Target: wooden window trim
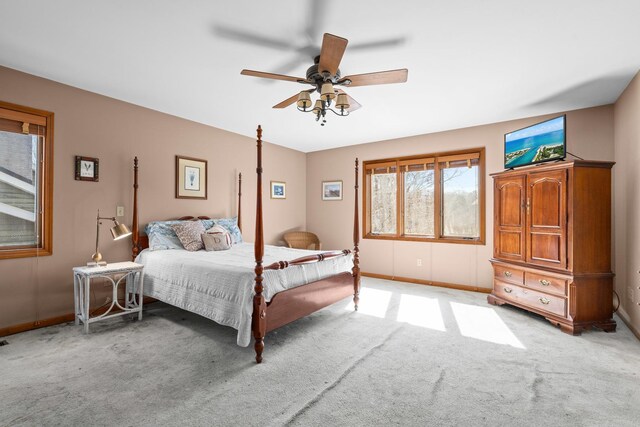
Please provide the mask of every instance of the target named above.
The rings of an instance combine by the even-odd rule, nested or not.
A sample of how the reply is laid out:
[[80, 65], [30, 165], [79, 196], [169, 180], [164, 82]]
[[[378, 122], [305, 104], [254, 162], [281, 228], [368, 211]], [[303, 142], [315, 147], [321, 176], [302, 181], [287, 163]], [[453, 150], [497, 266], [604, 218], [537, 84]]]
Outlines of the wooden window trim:
[[42, 156], [39, 160], [41, 164], [39, 177], [40, 191], [39, 213], [41, 226], [40, 233], [40, 245], [32, 246], [16, 246], [5, 249], [0, 249], [0, 260], [17, 258], [47, 256], [52, 255], [53, 251], [53, 173], [54, 123], [54, 113], [46, 111], [0, 101], [0, 116], [12, 120], [25, 120], [31, 123], [45, 126], [44, 141]]
[[[449, 243], [473, 245], [486, 245], [486, 181], [485, 158], [485, 147], [417, 155], [367, 161], [363, 161], [363, 193], [362, 191], [363, 205], [362, 219], [363, 225], [363, 238], [375, 240], [389, 240], [438, 243]], [[441, 229], [442, 205], [442, 190], [440, 186], [441, 176], [439, 164], [448, 161], [465, 160], [468, 159], [478, 159], [479, 177], [478, 183], [479, 189], [480, 229], [480, 237], [476, 239], [471, 239], [448, 237], [443, 237]], [[404, 182], [402, 178], [402, 166], [420, 163], [434, 163], [434, 180], [436, 184], [434, 196], [434, 229], [436, 233], [435, 237], [410, 235], [404, 235]], [[369, 213], [370, 209], [369, 198], [368, 170], [382, 166], [389, 167], [396, 165], [397, 182], [396, 217], [396, 234], [371, 234], [370, 229]]]

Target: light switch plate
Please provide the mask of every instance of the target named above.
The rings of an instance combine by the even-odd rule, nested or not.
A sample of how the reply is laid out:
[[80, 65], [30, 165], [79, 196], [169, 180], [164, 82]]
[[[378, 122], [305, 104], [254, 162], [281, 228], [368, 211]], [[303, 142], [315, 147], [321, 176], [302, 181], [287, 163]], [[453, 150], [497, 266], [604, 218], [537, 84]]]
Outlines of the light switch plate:
[[124, 215], [124, 207], [122, 206], [117, 206], [117, 210], [116, 215], [118, 217], [123, 217]]

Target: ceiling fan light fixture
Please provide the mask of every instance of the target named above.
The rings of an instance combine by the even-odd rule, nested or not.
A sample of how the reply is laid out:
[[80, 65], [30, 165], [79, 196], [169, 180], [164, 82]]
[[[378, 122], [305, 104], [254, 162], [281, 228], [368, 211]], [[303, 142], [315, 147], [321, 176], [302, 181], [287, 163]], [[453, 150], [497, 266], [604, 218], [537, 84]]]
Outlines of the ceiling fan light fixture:
[[349, 109], [350, 106], [347, 95], [343, 93], [339, 93], [337, 97], [337, 101], [336, 102], [335, 107], [341, 110], [345, 110]]
[[321, 90], [321, 95], [320, 97], [323, 101], [328, 102], [332, 100], [336, 97], [335, 91], [333, 87], [333, 84], [329, 82], [326, 82], [322, 85]]
[[309, 92], [305, 91], [301, 91], [298, 96], [297, 104], [298, 108], [302, 109], [304, 111], [310, 107], [311, 107], [312, 103], [311, 98]]

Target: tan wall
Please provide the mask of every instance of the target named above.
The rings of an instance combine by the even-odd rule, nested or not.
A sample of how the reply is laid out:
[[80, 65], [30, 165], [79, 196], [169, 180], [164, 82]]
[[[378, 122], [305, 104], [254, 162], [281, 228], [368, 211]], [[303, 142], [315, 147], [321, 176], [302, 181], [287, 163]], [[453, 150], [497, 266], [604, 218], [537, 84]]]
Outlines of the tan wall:
[[[255, 140], [243, 136], [178, 118], [5, 68], [0, 67], [0, 100], [55, 112], [53, 256], [0, 261], [0, 328], [49, 318], [73, 312], [72, 266], [83, 265], [94, 251], [96, 209], [105, 215], [115, 215], [117, 205], [125, 206], [125, 223], [131, 224], [132, 190], [132, 162], [134, 155], [140, 158], [140, 222], [145, 223], [153, 219], [166, 219], [184, 215], [230, 216], [236, 214], [236, 174], [243, 172], [243, 234], [246, 241], [253, 241], [255, 214]], [[305, 228], [306, 165], [304, 153], [267, 143], [264, 148], [264, 190], [265, 236], [267, 243], [277, 243], [285, 230]], [[209, 163], [208, 200], [204, 201], [174, 199], [175, 154], [207, 159]], [[100, 182], [74, 181], [74, 155], [98, 157], [100, 161]], [[107, 261], [128, 260], [130, 255], [130, 240], [112, 242], [106, 224], [101, 231], [101, 251]], [[269, 198], [268, 185], [270, 180], [287, 181], [287, 200], [273, 200]], [[97, 289], [96, 302], [103, 303], [106, 289]], [[213, 101], [210, 108], [220, 108]], [[268, 140], [269, 129], [264, 130]]]
[[640, 72], [628, 86], [615, 104], [614, 112], [615, 159], [616, 163], [614, 170], [615, 204], [614, 213], [614, 237], [616, 257], [615, 271], [616, 275], [615, 282], [616, 290], [621, 300], [621, 313], [634, 327], [636, 331], [640, 331], [640, 276], [640, 123]]
[[[561, 114], [556, 114], [437, 133], [347, 147], [311, 153], [307, 155], [307, 228], [319, 234], [325, 248], [348, 248], [352, 246], [353, 188], [353, 162], [357, 156], [361, 161], [478, 147], [486, 147], [486, 172], [491, 173], [503, 170], [503, 134]], [[365, 239], [361, 245], [362, 252], [361, 262], [362, 270], [366, 272], [479, 287], [490, 288], [492, 275], [489, 259], [492, 255], [493, 200], [491, 179], [486, 179], [487, 233], [486, 246], [438, 243], [386, 241]], [[568, 151], [586, 159], [613, 160], [613, 105], [567, 112]], [[344, 201], [321, 201], [321, 184], [322, 180], [344, 180]], [[422, 258], [422, 267], [417, 267], [417, 258]]]

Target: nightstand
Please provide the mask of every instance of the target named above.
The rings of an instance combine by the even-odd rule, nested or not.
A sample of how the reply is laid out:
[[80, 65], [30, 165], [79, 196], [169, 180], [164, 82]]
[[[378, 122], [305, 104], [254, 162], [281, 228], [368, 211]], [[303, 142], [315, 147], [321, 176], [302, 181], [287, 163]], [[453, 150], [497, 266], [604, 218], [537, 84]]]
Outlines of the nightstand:
[[[86, 267], [73, 267], [74, 281], [74, 296], [75, 324], [79, 325], [82, 320], [85, 334], [89, 332], [89, 324], [105, 319], [134, 313], [138, 313], [138, 319], [142, 320], [143, 296], [143, 265], [132, 262], [119, 262], [102, 266]], [[111, 304], [105, 312], [95, 317], [90, 317], [90, 292], [91, 280], [96, 278], [107, 279], [112, 285], [112, 291]], [[125, 306], [123, 307], [118, 300], [118, 288], [121, 283], [125, 283]]]

